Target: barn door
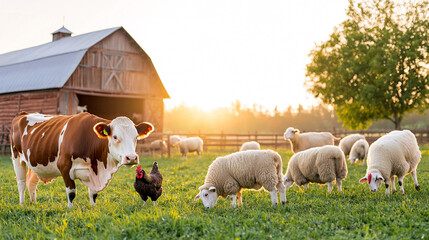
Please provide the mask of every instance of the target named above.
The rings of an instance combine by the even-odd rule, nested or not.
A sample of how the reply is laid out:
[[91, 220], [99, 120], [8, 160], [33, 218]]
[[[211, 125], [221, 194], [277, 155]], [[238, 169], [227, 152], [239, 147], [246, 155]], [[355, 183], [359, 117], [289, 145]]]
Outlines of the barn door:
[[103, 90], [115, 91], [124, 91], [124, 56], [119, 53], [103, 52], [102, 55], [102, 86], [101, 86]]

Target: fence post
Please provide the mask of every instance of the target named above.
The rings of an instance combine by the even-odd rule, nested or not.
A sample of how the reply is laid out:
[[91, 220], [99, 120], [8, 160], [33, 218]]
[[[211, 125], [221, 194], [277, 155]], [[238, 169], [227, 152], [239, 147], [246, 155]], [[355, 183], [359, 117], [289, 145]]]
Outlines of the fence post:
[[275, 150], [277, 150], [277, 137], [278, 137], [276, 133], [275, 135]]
[[224, 143], [225, 145], [224, 138], [224, 133], [222, 129], [221, 134], [221, 142], [220, 140], [221, 144], [221, 151], [225, 150], [224, 149]]
[[168, 158], [171, 158], [171, 150], [170, 145], [171, 147], [170, 142], [170, 134], [167, 134], [167, 144], [168, 154]]

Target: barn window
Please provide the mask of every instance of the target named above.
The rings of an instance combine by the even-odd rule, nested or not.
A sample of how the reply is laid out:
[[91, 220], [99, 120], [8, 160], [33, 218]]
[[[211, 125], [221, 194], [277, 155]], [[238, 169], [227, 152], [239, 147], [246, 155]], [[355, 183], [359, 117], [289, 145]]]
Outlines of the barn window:
[[102, 52], [102, 89], [116, 92], [119, 91], [124, 91], [124, 57], [121, 53], [106, 52]]

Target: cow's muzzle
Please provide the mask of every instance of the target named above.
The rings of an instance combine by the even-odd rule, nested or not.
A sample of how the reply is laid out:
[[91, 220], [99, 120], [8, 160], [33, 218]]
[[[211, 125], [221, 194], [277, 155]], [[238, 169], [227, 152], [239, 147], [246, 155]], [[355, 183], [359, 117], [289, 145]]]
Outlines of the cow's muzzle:
[[127, 155], [123, 160], [123, 164], [126, 165], [132, 165], [139, 164], [139, 159], [138, 155], [134, 154], [130, 154], [132, 155]]

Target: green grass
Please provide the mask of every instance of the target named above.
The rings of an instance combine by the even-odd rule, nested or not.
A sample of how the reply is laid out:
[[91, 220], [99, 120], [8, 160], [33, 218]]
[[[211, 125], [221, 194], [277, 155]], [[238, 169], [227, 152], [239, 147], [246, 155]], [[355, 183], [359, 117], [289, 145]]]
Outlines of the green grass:
[[[181, 239], [265, 239], [269, 238], [280, 239], [420, 239], [429, 237], [429, 211], [428, 196], [429, 147], [422, 147], [423, 156], [418, 169], [418, 175], [421, 191], [414, 190], [412, 178], [408, 174], [404, 181], [405, 197], [397, 193], [389, 197], [385, 195], [383, 185], [377, 193], [371, 193], [367, 184], [359, 184], [358, 180], [365, 175], [366, 166], [349, 166], [349, 174], [343, 183], [343, 192], [339, 193], [335, 187], [332, 195], [327, 193], [327, 186], [311, 184], [308, 191], [300, 190], [295, 185], [287, 191], [287, 204], [272, 208], [269, 193], [265, 191], [243, 191], [243, 206], [232, 210], [229, 199], [219, 199], [214, 209], [208, 210], [204, 209], [202, 203], [193, 201], [194, 196], [198, 193], [198, 187], [203, 184], [208, 166], [217, 156], [229, 154], [229, 151], [219, 152], [213, 151], [204, 153], [203, 158], [199, 161], [196, 156], [188, 156], [188, 161], [181, 161], [177, 151], [172, 159], [142, 157], [142, 168], [149, 170], [154, 160], [158, 161], [164, 180], [164, 193], [158, 200], [156, 208], [149, 199], [147, 206], [142, 206], [142, 201], [133, 188], [135, 176], [134, 168], [121, 168], [114, 176], [108, 187], [98, 195], [96, 207], [91, 206], [88, 197], [87, 188], [77, 181], [77, 194], [73, 209], [68, 209], [64, 183], [61, 177], [49, 184], [38, 183], [37, 204], [29, 204], [28, 192], [26, 192], [26, 205], [20, 206], [18, 202], [18, 192], [12, 162], [6, 157], [0, 158], [0, 239]], [[282, 156], [284, 173], [291, 154], [290, 150], [278, 150]]]

